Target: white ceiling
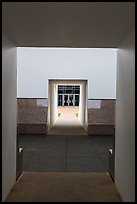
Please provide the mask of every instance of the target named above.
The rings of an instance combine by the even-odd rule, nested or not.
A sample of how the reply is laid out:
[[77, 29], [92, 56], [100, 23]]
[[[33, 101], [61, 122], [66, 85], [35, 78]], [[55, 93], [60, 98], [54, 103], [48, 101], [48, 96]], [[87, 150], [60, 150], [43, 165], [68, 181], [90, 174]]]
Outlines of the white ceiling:
[[51, 47], [118, 47], [120, 43], [123, 39], [135, 26], [135, 2], [2, 2], [2, 30], [17, 46], [21, 47], [26, 46], [26, 47], [31, 46], [38, 47], [36, 46]]

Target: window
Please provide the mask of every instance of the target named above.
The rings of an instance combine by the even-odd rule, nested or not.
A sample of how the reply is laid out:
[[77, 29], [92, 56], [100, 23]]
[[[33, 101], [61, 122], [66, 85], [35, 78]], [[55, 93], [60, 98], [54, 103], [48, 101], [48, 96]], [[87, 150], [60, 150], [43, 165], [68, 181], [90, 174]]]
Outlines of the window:
[[79, 98], [80, 90], [80, 86], [74, 86], [68, 85], [62, 86], [64, 85], [58, 85], [58, 106], [79, 106]]

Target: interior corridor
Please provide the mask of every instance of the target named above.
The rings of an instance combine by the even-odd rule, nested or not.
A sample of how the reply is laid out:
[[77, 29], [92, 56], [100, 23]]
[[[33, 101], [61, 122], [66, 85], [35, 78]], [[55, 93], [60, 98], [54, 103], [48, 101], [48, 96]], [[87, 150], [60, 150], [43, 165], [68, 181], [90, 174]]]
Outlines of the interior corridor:
[[56, 121], [54, 125], [48, 133], [48, 135], [87, 135], [87, 134], [82, 125], [78, 119], [78, 115], [77, 115], [79, 111], [79, 107], [65, 107], [59, 106], [58, 109], [58, 119]]

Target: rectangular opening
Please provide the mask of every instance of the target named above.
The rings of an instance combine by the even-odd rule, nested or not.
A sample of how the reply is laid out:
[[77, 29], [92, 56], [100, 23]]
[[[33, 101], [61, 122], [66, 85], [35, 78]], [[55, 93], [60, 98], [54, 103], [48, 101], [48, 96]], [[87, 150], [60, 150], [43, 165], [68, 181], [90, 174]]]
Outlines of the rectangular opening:
[[[61, 115], [62, 118], [62, 116], [59, 110], [63, 110], [64, 111], [67, 107], [66, 111], [72, 111], [72, 107], [73, 108], [73, 112], [75, 111], [74, 108], [77, 107], [76, 110], [77, 111], [74, 115], [75, 118], [74, 123], [75, 123], [77, 119], [83, 128], [85, 132], [86, 131], [87, 131], [88, 120], [87, 115], [87, 103], [88, 97], [87, 92], [88, 94], [87, 87], [87, 80], [75, 79], [71, 80], [67, 79], [50, 79], [49, 82], [49, 94], [48, 99], [49, 97], [48, 112], [48, 134], [53, 127], [53, 126], [57, 125], [57, 121], [59, 116]], [[70, 118], [69, 117], [69, 114], [68, 116], [66, 112], [66, 117]], [[69, 121], [72, 126], [74, 125]], [[70, 124], [64, 124], [68, 126]], [[63, 119], [66, 121], [66, 118]], [[62, 109], [60, 108], [64, 108], [64, 109]], [[62, 123], [63, 124], [64, 120]]]
[[72, 85], [73, 86], [67, 85], [58, 85], [58, 106], [79, 106], [79, 100], [80, 90], [80, 86], [76, 86]]

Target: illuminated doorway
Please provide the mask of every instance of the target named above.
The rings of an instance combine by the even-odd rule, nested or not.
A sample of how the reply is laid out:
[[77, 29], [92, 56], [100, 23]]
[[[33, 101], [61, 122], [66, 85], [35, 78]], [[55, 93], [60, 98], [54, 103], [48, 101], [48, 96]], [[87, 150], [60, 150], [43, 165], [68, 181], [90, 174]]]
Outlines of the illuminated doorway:
[[49, 81], [49, 94], [48, 114], [48, 132], [50, 131], [58, 120], [58, 107], [75, 107], [75, 106], [79, 108], [77, 119], [79, 122], [79, 123], [83, 128], [86, 133], [87, 131], [88, 118], [87, 115], [87, 102], [88, 98], [87, 91], [87, 80], [69, 80], [61, 79], [57, 80], [51, 79]]

